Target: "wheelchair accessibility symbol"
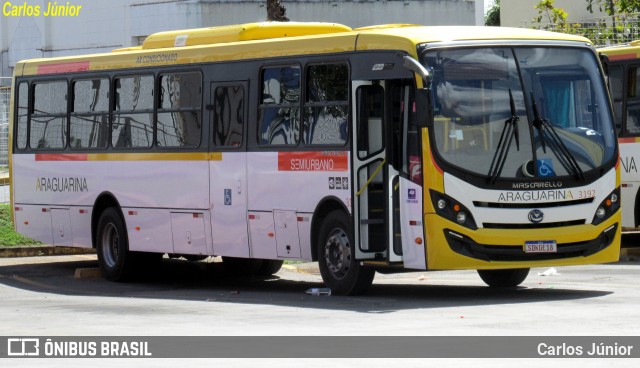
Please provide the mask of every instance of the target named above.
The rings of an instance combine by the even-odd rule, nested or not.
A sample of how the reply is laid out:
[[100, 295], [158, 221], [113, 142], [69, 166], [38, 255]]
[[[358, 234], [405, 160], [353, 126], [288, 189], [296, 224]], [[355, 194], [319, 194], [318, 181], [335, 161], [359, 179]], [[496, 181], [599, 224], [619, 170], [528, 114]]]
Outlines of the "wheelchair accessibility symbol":
[[551, 159], [539, 159], [538, 161], [537, 159], [538, 172], [538, 176], [541, 177], [547, 177], [556, 176], [556, 175], [553, 169], [553, 164]]
[[232, 205], [232, 190], [230, 189], [224, 189], [224, 205]]

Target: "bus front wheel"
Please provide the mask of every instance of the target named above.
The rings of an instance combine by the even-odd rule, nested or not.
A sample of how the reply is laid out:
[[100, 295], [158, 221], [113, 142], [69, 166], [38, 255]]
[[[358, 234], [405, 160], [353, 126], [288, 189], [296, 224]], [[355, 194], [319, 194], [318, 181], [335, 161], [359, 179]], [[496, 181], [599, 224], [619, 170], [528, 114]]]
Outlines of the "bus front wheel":
[[99, 220], [97, 228], [96, 244], [98, 260], [103, 276], [110, 281], [124, 281], [130, 278], [134, 270], [134, 255], [128, 250], [128, 242], [126, 230], [123, 219], [119, 213], [115, 208], [110, 207], [103, 212]]
[[482, 280], [490, 287], [500, 288], [515, 287], [521, 284], [526, 278], [529, 272], [529, 268], [524, 268], [522, 269], [514, 269], [492, 270], [479, 270], [477, 271]]
[[325, 285], [331, 289], [333, 294], [340, 295], [356, 295], [364, 293], [370, 286], [375, 275], [375, 270], [361, 266], [355, 258], [355, 252], [352, 227], [347, 214], [341, 211], [333, 211], [326, 216], [320, 228], [320, 236], [317, 251], [320, 272]]

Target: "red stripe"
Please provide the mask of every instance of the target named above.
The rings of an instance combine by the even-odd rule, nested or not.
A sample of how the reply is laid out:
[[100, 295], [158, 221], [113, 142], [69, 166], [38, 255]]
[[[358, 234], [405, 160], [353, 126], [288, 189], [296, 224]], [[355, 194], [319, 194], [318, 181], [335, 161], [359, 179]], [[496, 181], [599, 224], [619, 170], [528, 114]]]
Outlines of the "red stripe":
[[630, 59], [634, 59], [638, 57], [636, 53], [632, 53], [628, 54], [610, 55], [608, 55], [608, 57], [610, 61], [614, 61]]
[[348, 153], [345, 151], [319, 152], [314, 151], [310, 152], [278, 152], [278, 171], [348, 171]]
[[72, 62], [53, 64], [39, 65], [37, 69], [37, 74], [53, 74], [60, 73], [73, 72], [88, 71], [90, 68], [90, 61], [81, 61], [79, 62]]
[[88, 154], [35, 154], [35, 161], [87, 161]]
[[619, 143], [636, 143], [636, 138], [631, 137], [629, 138], [620, 138], [618, 139]]

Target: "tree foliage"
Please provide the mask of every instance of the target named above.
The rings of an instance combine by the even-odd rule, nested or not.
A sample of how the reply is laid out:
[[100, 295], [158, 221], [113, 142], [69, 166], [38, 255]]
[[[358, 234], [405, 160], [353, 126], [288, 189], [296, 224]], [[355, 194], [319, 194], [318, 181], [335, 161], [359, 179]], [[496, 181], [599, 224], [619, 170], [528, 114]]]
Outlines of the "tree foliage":
[[548, 29], [561, 31], [566, 30], [567, 26], [567, 21], [568, 13], [562, 8], [556, 8], [554, 5], [556, 0], [541, 0], [534, 8], [538, 10], [538, 16], [533, 19], [533, 22], [539, 24], [549, 24]]
[[287, 22], [290, 20], [286, 16], [286, 11], [285, 7], [281, 4], [280, 0], [267, 0], [267, 20], [270, 21]]
[[596, 5], [599, 11], [604, 12], [610, 16], [623, 13], [629, 13], [640, 12], [640, 0], [587, 0], [587, 8], [592, 14]]
[[494, 0], [493, 2], [487, 11], [485, 15], [485, 26], [500, 26], [500, 0]]

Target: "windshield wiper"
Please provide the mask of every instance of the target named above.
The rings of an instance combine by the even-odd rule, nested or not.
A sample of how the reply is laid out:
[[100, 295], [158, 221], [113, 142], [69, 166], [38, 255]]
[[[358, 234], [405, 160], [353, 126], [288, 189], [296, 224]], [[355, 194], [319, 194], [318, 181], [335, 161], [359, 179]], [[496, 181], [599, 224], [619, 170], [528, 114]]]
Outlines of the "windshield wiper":
[[566, 146], [557, 131], [548, 119], [540, 117], [540, 115], [533, 92], [531, 92], [532, 107], [534, 115], [533, 126], [537, 129], [541, 139], [541, 143], [544, 153], [546, 153], [546, 148], [545, 141], [548, 141], [549, 147], [565, 169], [579, 180], [584, 180], [584, 174], [573, 155]]
[[504, 127], [494, 155], [492, 161], [488, 175], [489, 175], [489, 183], [494, 183], [500, 175], [503, 169], [513, 139], [515, 136], [516, 148], [519, 152], [519, 138], [518, 125], [519, 117], [516, 113], [515, 104], [511, 90], [509, 88], [509, 97], [510, 101], [511, 117], [505, 121]]

